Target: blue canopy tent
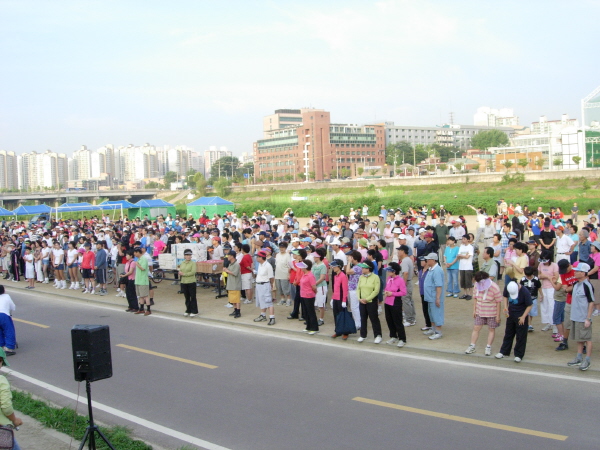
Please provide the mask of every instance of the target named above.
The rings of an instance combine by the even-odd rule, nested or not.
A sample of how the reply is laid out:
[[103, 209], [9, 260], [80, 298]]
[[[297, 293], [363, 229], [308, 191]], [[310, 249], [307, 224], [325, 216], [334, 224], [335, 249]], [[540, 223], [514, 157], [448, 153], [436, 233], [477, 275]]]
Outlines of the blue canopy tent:
[[166, 219], [168, 213], [174, 217], [176, 214], [176, 207], [172, 204], [165, 201], [161, 199], [153, 199], [151, 200], [141, 200], [134, 205], [139, 208], [140, 208], [140, 212], [136, 215], [142, 219], [146, 214], [150, 220], [155, 220], [159, 215], [163, 215]]
[[0, 207], [0, 216], [13, 216], [15, 215], [14, 212], [8, 210], [4, 208]]
[[38, 215], [44, 213], [50, 213], [51, 209], [48, 205], [42, 204], [40, 205], [22, 205], [15, 209], [12, 214], [16, 216], [29, 215]]
[[122, 216], [122, 207], [120, 204], [106, 205], [93, 205], [89, 203], [85, 202], [79, 203], [65, 203], [55, 208], [51, 208], [51, 210], [57, 218], [59, 213], [70, 212], [100, 211], [111, 210], [111, 211], [120, 210]]
[[191, 214], [197, 220], [201, 215], [204, 209], [209, 218], [212, 218], [214, 214], [219, 214], [223, 215], [226, 211], [233, 211], [235, 207], [234, 203], [221, 198], [221, 197], [216, 196], [214, 197], [202, 197], [188, 204], [187, 205], [187, 215]]
[[139, 216], [140, 208], [134, 204], [126, 200], [110, 201], [106, 201], [99, 204], [101, 207], [105, 206], [116, 205], [120, 205], [121, 209], [121, 215], [123, 218], [123, 210], [128, 210], [126, 215], [131, 219], [132, 218]]

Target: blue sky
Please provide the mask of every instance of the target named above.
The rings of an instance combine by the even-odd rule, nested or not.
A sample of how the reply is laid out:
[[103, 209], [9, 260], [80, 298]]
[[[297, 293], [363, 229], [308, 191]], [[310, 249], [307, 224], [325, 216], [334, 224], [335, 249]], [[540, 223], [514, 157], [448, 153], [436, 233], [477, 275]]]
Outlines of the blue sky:
[[106, 144], [189, 145], [202, 152], [211, 145], [227, 146], [236, 154], [252, 150], [252, 142], [261, 137], [262, 117], [276, 109], [311, 106], [331, 111], [332, 121], [358, 123], [389, 120], [402, 125], [436, 125], [447, 121], [452, 110], [455, 123], [471, 124], [478, 106], [512, 107], [525, 125], [545, 114], [552, 120], [564, 113], [580, 118], [580, 100], [600, 84], [597, 24], [600, 1], [515, 1], [493, 2], [469, 1], [250, 1], [120, 1], [0, 0], [0, 149], [18, 152], [52, 150], [70, 154], [82, 144], [94, 149]]

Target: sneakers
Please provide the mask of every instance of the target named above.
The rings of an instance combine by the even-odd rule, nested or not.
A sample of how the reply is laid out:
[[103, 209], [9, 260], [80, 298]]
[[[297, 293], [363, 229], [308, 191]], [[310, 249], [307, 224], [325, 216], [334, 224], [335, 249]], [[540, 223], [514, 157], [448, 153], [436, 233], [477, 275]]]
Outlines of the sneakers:
[[194, 317], [198, 315], [199, 314], [190, 313], [189, 317], [190, 315], [190, 317]]
[[463, 295], [457, 298], [462, 299], [466, 299], [467, 297], [466, 293], [465, 295]]
[[532, 332], [534, 331], [534, 327], [530, 325], [528, 328], [528, 332]]
[[577, 358], [579, 357], [576, 357], [571, 361], [566, 364], [571, 367], [577, 366], [581, 366], [583, 361], [584, 360]]
[[87, 293], [90, 293], [88, 294], [95, 295], [95, 293], [96, 293], [94, 289], [93, 289]]
[[397, 346], [397, 347], [401, 348], [405, 346], [405, 342], [401, 340], [399, 340]]
[[470, 295], [468, 295], [463, 299], [467, 300], [471, 300], [472, 298], [472, 296]]
[[422, 327], [421, 330], [422, 331], [426, 331], [430, 329], [430, 327], [424, 326], [426, 327]]
[[423, 332], [424, 335], [429, 336], [433, 335], [435, 332], [434, 330], [430, 328], [431, 329], [427, 329], [429, 330]]
[[562, 342], [564, 339], [564, 337], [560, 335], [557, 335], [554, 339], [555, 342]]
[[[590, 360], [586, 358], [581, 364], [579, 368], [579, 370], [584, 371], [588, 370], [591, 365], [591, 361]], [[8, 352], [7, 353], [8, 355]]]
[[310, 331], [309, 330], [308, 335], [314, 335], [318, 332], [316, 331]]
[[381, 336], [377, 336], [374, 340], [374, 343], [377, 344], [381, 343], [382, 342], [382, 338]]
[[268, 323], [267, 325], [271, 326], [276, 324], [276, 322], [275, 318], [270, 318]]
[[466, 354], [470, 354], [475, 353], [476, 349], [476, 348], [474, 344], [470, 344], [468, 348], [465, 351]]
[[229, 303], [225, 304], [227, 305], [223, 305], [228, 308], [233, 308], [233, 304]]
[[247, 299], [246, 298], [243, 302], [243, 304], [248, 304], [252, 303], [252, 301]]
[[416, 324], [416, 321], [410, 322], [407, 321], [403, 322], [404, 327], [408, 327], [413, 326]]
[[548, 324], [542, 328], [541, 331], [548, 331], [553, 327], [549, 324]]
[[491, 346], [486, 346], [484, 354], [486, 356], [491, 356]]
[[458, 294], [455, 294], [451, 297], [458, 298]]
[[501, 353], [497, 353], [495, 356], [495, 358], [500, 359], [504, 358], [504, 355]]
[[287, 301], [285, 306], [290, 307], [292, 306], [292, 304], [290, 300]]
[[386, 340], [386, 344], [391, 345], [395, 345], [398, 341], [398, 339], [396, 338], [392, 338], [387, 341]]
[[568, 343], [567, 343], [563, 341], [557, 346], [555, 350], [558, 351], [568, 350]]
[[183, 317], [187, 317], [191, 314], [187, 313], [182, 314], [185, 316]]
[[442, 333], [437, 333], [437, 332], [430, 336], [429, 337], [430, 340], [434, 340], [441, 339], [442, 337]]
[[383, 311], [381, 306], [378, 306], [378, 315], [380, 315]]
[[101, 289], [100, 292], [99, 296], [100, 295], [101, 296], [105, 296], [107, 295], [107, 291], [105, 289]]
[[450, 292], [449, 291], [447, 295], [446, 293], [446, 297], [453, 297], [451, 296], [455, 295]]
[[595, 309], [592, 314], [593, 317], [595, 317], [599, 315], [600, 315], [600, 310], [596, 309]]
[[357, 340], [357, 342], [361, 343], [365, 341], [366, 339], [367, 338], [359, 337]]
[[254, 322], [260, 322], [265, 321], [267, 320], [266, 316], [261, 314], [262, 315], [259, 315], [256, 319], [255, 317]]
[[86, 289], [85, 288], [82, 292], [82, 294], [87, 294], [90, 292]]
[[171, 285], [179, 285], [179, 281], [177, 280], [176, 280], [172, 282]]
[[324, 321], [321, 319], [318, 320], [318, 325], [320, 326], [324, 325]]
[[551, 337], [554, 338], [558, 337], [560, 335], [557, 333], [553, 333]]
[[519, 363], [523, 360], [519, 357], [515, 357], [514, 360], [516, 363]]

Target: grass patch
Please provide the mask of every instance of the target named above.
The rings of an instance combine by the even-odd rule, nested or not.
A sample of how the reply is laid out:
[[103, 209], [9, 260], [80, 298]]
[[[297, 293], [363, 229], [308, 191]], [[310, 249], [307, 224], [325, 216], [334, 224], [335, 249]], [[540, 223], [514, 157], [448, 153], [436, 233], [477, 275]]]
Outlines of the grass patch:
[[[87, 426], [87, 416], [78, 415], [72, 408], [60, 408], [52, 406], [45, 402], [35, 399], [28, 393], [13, 390], [13, 404], [14, 408], [32, 417], [40, 422], [46, 427], [54, 429], [67, 435], [72, 436], [75, 442], [81, 442]], [[113, 427], [99, 427], [114, 447], [120, 450], [152, 450], [152, 446], [131, 437], [131, 432], [127, 427], [115, 426]], [[100, 439], [96, 439], [97, 449], [108, 449], [104, 442]]]

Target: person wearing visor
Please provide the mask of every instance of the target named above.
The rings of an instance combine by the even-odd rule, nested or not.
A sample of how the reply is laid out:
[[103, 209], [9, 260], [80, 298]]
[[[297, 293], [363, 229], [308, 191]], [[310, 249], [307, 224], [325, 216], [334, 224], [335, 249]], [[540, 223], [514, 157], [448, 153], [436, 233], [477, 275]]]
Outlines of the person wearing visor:
[[[471, 342], [465, 353], [470, 355], [476, 351], [476, 345], [481, 329], [486, 324], [488, 328], [488, 333], [487, 344], [484, 352], [485, 356], [491, 356], [491, 349], [495, 336], [495, 329], [500, 325], [501, 321], [500, 315], [502, 296], [499, 286], [492, 280], [487, 272], [479, 271], [474, 275], [475, 285], [473, 314], [474, 320], [474, 326], [471, 338]], [[494, 263], [493, 267], [496, 268]]]
[[373, 274], [374, 269], [373, 262], [366, 261], [357, 264], [362, 270], [362, 274], [359, 279], [357, 291], [359, 302], [359, 308], [361, 320], [360, 336], [357, 342], [362, 342], [366, 340], [367, 336], [367, 320], [370, 319], [375, 337], [374, 343], [379, 344], [382, 340], [382, 334], [380, 321], [378, 317], [378, 304], [377, 299], [380, 288], [380, 278]]

